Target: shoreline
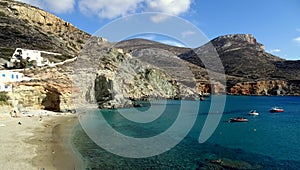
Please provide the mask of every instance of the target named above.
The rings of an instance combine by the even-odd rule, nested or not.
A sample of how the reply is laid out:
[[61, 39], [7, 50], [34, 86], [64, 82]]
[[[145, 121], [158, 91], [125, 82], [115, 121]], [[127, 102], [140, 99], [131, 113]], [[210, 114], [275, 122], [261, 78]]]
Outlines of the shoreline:
[[76, 117], [70, 117], [72, 118], [64, 117], [67, 119], [61, 119], [59, 123], [54, 126], [52, 130], [52, 137], [54, 141], [52, 144], [52, 159], [54, 167], [59, 170], [64, 170], [68, 169], [81, 170], [85, 168], [84, 164], [83, 159], [79, 153], [73, 148], [72, 143], [72, 138], [73, 132], [75, 127], [79, 122], [76, 115]]
[[57, 169], [59, 170], [72, 169], [80, 170], [85, 168], [84, 162], [80, 154], [72, 146], [71, 139], [74, 128], [78, 123], [77, 114], [63, 113], [57, 113], [53, 112], [45, 116], [31, 116], [31, 117], [23, 115], [17, 118], [13, 118], [8, 116], [0, 116], [0, 153], [0, 160], [1, 168], [6, 169], [22, 169], [26, 170], [39, 169], [48, 170]]

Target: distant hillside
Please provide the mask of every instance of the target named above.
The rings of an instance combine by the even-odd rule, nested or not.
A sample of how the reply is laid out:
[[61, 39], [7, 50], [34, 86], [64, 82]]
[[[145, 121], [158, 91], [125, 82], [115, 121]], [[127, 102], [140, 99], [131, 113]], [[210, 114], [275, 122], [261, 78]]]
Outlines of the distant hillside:
[[[243, 79], [243, 81], [275, 80], [289, 80], [300, 79], [300, 68], [299, 61], [288, 61], [273, 55], [266, 52], [263, 45], [257, 42], [253, 35], [247, 34], [234, 34], [232, 35], [228, 35], [215, 38], [211, 42], [215, 47], [223, 64], [225, 71], [226, 75], [232, 76]], [[202, 62], [200, 61], [195, 52], [200, 56], [205, 50], [205, 45], [187, 53], [181, 54], [180, 57], [190, 62], [200, 66], [203, 66]], [[227, 83], [232, 84], [230, 81]]]
[[137, 38], [139, 39], [134, 39], [126, 40], [119, 42], [115, 44], [115, 47], [125, 49], [131, 51], [136, 51], [144, 49], [153, 48], [157, 48], [169, 51], [175, 54], [176, 55], [178, 55], [183, 53], [189, 51], [189, 48], [185, 48], [173, 46], [161, 43], [154, 41], [143, 39]]
[[11, 56], [15, 48], [19, 47], [23, 48], [48, 51], [61, 53], [67, 56], [73, 55], [78, 53], [83, 46], [87, 39], [89, 39], [90, 35], [78, 29], [71, 24], [62, 20], [55, 16], [38, 8], [22, 3], [16, 1], [8, 0], [0, 0], [0, 58], [6, 59]]
[[168, 73], [174, 77], [179, 81], [184, 82], [184, 84], [189, 86], [193, 86], [195, 82], [199, 83], [201, 82], [207, 85], [208, 81], [207, 74], [205, 69], [194, 64], [181, 59], [181, 58], [177, 57], [181, 55], [181, 54], [189, 52], [192, 49], [173, 46], [153, 41], [142, 39], [129, 39], [131, 40], [122, 41], [115, 44], [115, 47], [120, 48], [131, 53], [131, 55], [138, 58], [142, 61], [150, 64], [160, 68], [164, 70]]
[[[203, 57], [209, 58], [209, 48], [213, 45], [218, 53], [224, 67], [227, 79], [227, 89], [228, 93], [241, 94], [300, 94], [298, 80], [300, 80], [300, 61], [288, 61], [273, 55], [266, 52], [263, 45], [257, 42], [254, 36], [249, 34], [233, 34], [218, 37], [214, 39], [207, 44], [195, 49], [190, 49], [171, 46], [147, 40], [138, 39], [128, 40], [124, 42], [121, 42], [116, 46], [125, 49], [129, 49], [133, 55], [139, 57], [145, 55], [145, 54], [152, 57], [157, 56], [164, 56], [167, 51], [173, 55], [176, 55], [187, 62], [199, 84], [199, 89], [205, 90], [208, 86], [208, 77], [203, 63], [200, 58]], [[243, 87], [242, 83], [246, 84], [246, 87]], [[164, 61], [167, 63], [169, 58]], [[237, 91], [235, 88], [239, 86]], [[159, 51], [158, 49], [164, 49]], [[161, 62], [162, 65], [165, 62]], [[257, 86], [262, 86], [261, 88]]]

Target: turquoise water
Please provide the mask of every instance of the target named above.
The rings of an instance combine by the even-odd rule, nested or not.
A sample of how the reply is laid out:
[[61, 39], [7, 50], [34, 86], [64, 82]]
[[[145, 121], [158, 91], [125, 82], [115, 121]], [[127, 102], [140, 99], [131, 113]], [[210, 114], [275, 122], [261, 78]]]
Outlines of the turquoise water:
[[[88, 165], [87, 169], [218, 169], [222, 168], [227, 169], [300, 169], [300, 97], [294, 97], [286, 96], [278, 97], [234, 96], [227, 96], [226, 106], [220, 122], [217, 128], [209, 140], [202, 144], [198, 143], [198, 139], [210, 106], [210, 97], [205, 101], [200, 102], [199, 113], [186, 113], [186, 116], [196, 115], [197, 119], [193, 127], [186, 137], [175, 147], [164, 153], [153, 157], [136, 159], [122, 157], [108, 152], [96, 145], [86, 134], [79, 124], [73, 137], [73, 144], [83, 156]], [[99, 110], [89, 113], [96, 117], [101, 113], [108, 123], [117, 131], [127, 135], [140, 138], [145, 137], [150, 137], [161, 133], [171, 126], [177, 118], [180, 105], [180, 101], [167, 101], [167, 105], [161, 117], [154, 122], [142, 124], [128, 121], [115, 110]], [[242, 123], [228, 123], [227, 120], [232, 117], [238, 117], [240, 116], [247, 117], [250, 122]], [[159, 101], [151, 105], [151, 112], [161, 112], [163, 101]], [[269, 109], [274, 106], [284, 107], [285, 112], [281, 113], [270, 113]], [[254, 109], [261, 114], [259, 116], [253, 117], [247, 115], [248, 112]], [[220, 159], [226, 163], [225, 167], [211, 162], [210, 161]], [[121, 109], [126, 114], [135, 114], [133, 109]], [[146, 103], [143, 103], [145, 107], [139, 109], [144, 112], [149, 109], [150, 105]], [[196, 106], [194, 101], [190, 101], [190, 107]], [[102, 129], [97, 129], [100, 134]]]

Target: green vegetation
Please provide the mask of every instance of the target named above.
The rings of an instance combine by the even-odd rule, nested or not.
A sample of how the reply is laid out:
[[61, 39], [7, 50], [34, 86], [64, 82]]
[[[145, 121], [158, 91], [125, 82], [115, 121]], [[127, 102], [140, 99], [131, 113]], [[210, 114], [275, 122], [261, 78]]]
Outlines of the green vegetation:
[[6, 92], [0, 92], [0, 104], [7, 104], [8, 102], [9, 97], [8, 97]]
[[73, 58], [73, 56], [69, 55], [59, 55], [61, 56], [57, 55], [59, 56], [55, 56], [55, 58], [62, 60], [62, 61]]
[[0, 5], [3, 6], [7, 6], [10, 5], [6, 2], [0, 2]]
[[83, 40], [79, 39], [78, 38], [77, 43], [83, 44], [84, 43]]
[[0, 58], [2, 58], [6, 60], [9, 60], [12, 55], [13, 54], [15, 49], [13, 48], [0, 48]]
[[51, 62], [55, 62], [54, 63], [65, 61], [65, 60], [73, 58], [73, 56], [69, 55], [63, 55], [65, 54], [61, 55], [54, 55], [56, 56], [50, 55], [46, 55], [44, 54], [41, 56], [47, 59]]
[[28, 59], [21, 59], [20, 62], [14, 62], [14, 68], [16, 69], [31, 68], [36, 67], [37, 65], [36, 61], [29, 61], [29, 57]]
[[5, 17], [6, 15], [4, 12], [0, 11], [0, 17]]

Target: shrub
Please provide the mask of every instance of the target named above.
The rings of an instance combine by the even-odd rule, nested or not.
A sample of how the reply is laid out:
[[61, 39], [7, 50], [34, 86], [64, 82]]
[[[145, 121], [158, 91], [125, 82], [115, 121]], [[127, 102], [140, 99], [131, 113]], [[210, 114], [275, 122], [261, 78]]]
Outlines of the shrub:
[[1, 7], [2, 6], [6, 6], [6, 8], [9, 4], [6, 2], [0, 2]]
[[0, 15], [1, 17], [5, 17], [6, 15], [4, 12], [0, 11]]
[[84, 43], [83, 40], [78, 39], [77, 42], [78, 43], [83, 44]]
[[10, 97], [8, 97], [6, 92], [0, 92], [0, 103], [5, 103], [6, 105], [9, 98]]

